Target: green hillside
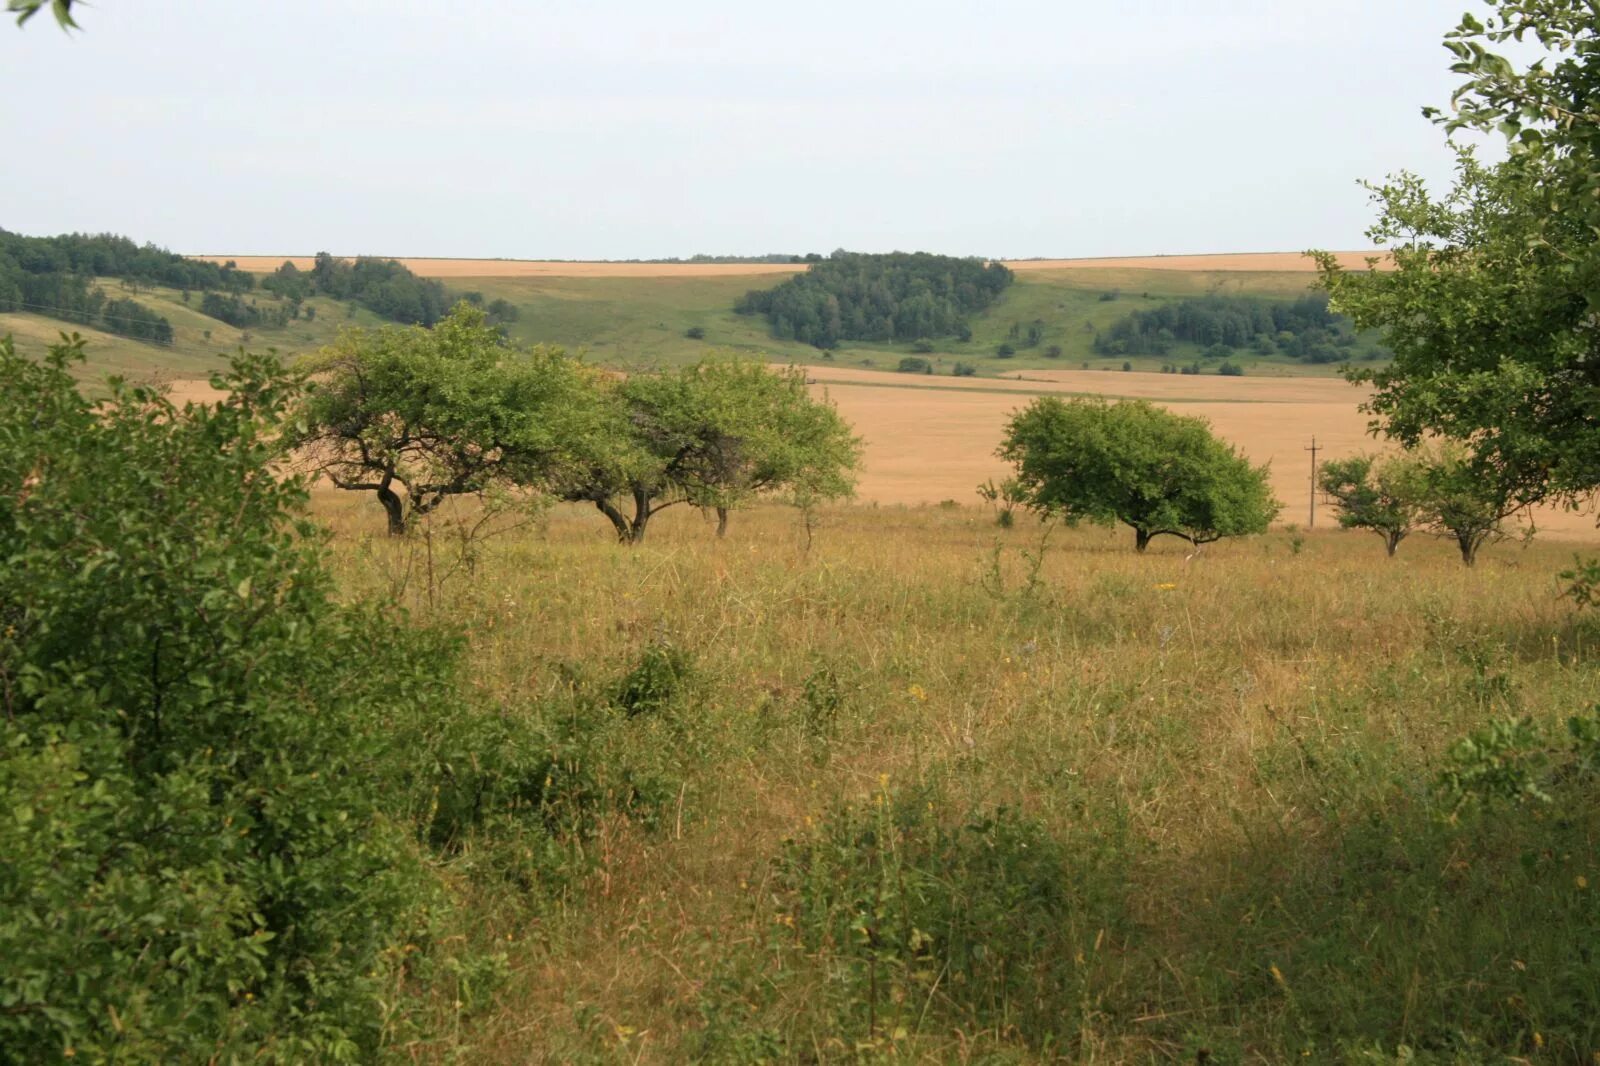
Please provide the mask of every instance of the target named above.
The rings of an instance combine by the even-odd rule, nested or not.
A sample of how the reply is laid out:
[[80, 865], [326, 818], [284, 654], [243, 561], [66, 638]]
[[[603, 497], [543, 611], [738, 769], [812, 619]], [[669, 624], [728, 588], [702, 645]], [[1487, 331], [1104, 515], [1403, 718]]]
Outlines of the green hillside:
[[[518, 343], [552, 343], [588, 353], [594, 362], [626, 369], [687, 362], [714, 351], [729, 351], [786, 362], [820, 362], [826, 355], [811, 345], [773, 338], [763, 316], [734, 314], [734, 303], [750, 288], [776, 286], [781, 275], [702, 277], [493, 277], [448, 279], [451, 292], [480, 292], [486, 301], [505, 298], [521, 312], [508, 331]], [[979, 376], [1009, 375], [1035, 369], [1121, 368], [1124, 359], [1096, 356], [1091, 349], [1095, 334], [1131, 311], [1205, 294], [1291, 298], [1305, 293], [1312, 282], [1309, 274], [1107, 268], [1022, 271], [992, 306], [971, 319], [972, 340], [939, 339], [924, 356], [939, 374], [950, 374], [957, 362], [970, 364]], [[377, 315], [348, 303], [318, 296], [306, 300], [316, 318], [292, 320], [283, 328], [236, 329], [199, 313], [196, 293], [187, 304], [175, 288], [142, 288], [132, 297], [169, 319], [175, 333], [171, 346], [161, 346], [79, 328], [91, 341], [87, 374], [187, 377], [208, 375], [242, 344], [254, 349], [273, 348], [289, 356], [329, 344], [343, 325], [382, 325]], [[830, 356], [840, 365], [893, 370], [912, 350], [912, 344], [847, 342]], [[69, 325], [32, 314], [0, 314], [0, 331], [14, 334], [20, 350], [40, 351]], [[1242, 352], [1233, 359], [1250, 375], [1333, 375], [1337, 368]], [[1038, 322], [1039, 342], [1003, 359], [994, 354], [1015, 327], [1024, 332]], [[1158, 370], [1165, 362], [1188, 361], [1198, 354], [1181, 345], [1166, 357], [1130, 357], [1134, 370]], [[267, 310], [281, 305], [275, 296], [259, 288], [245, 297]], [[124, 296], [117, 281], [103, 279], [106, 290]], [[1059, 345], [1059, 357], [1046, 354]]]
[[[76, 332], [88, 339], [88, 361], [78, 372], [83, 378], [96, 379], [116, 373], [134, 380], [203, 377], [226, 367], [228, 358], [242, 346], [255, 350], [275, 349], [285, 355], [311, 351], [332, 341], [342, 327], [349, 325], [378, 325], [383, 321], [372, 313], [348, 303], [316, 296], [303, 302], [301, 318], [290, 321], [286, 327], [241, 330], [199, 313], [199, 294], [191, 293], [187, 303], [179, 289], [142, 288], [130, 297], [170, 321], [174, 336], [170, 346], [140, 341], [34, 313], [16, 312], [0, 313], [0, 335], [11, 334], [19, 352], [41, 354], [64, 333]], [[258, 291], [244, 297], [264, 310], [277, 310], [284, 303], [267, 292]], [[125, 296], [117, 280], [104, 278], [97, 281], [107, 292]], [[310, 308], [314, 317], [307, 319], [305, 311]]]

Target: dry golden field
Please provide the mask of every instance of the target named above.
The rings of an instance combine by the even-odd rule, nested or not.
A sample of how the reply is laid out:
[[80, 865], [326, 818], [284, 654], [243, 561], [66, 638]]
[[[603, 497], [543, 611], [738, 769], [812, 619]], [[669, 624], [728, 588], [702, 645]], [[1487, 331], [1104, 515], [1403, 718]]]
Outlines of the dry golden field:
[[[865, 459], [858, 490], [861, 500], [874, 503], [917, 505], [950, 500], [973, 503], [975, 485], [1007, 476], [1008, 466], [995, 456], [1007, 419], [1034, 396], [1088, 394], [1151, 400], [1176, 412], [1206, 418], [1216, 432], [1257, 463], [1270, 463], [1272, 488], [1285, 506], [1279, 522], [1306, 525], [1310, 516], [1310, 455], [1304, 450], [1315, 436], [1321, 461], [1382, 448], [1367, 432], [1368, 417], [1358, 409], [1368, 392], [1336, 378], [1234, 378], [1098, 371], [1028, 371], [1017, 380], [960, 379], [890, 374], [821, 365], [806, 368], [815, 394], [828, 396], [865, 441]], [[1546, 508], [1534, 515], [1540, 533], [1561, 539], [1597, 540], [1594, 515]], [[1332, 511], [1319, 508], [1317, 524], [1335, 525]]]

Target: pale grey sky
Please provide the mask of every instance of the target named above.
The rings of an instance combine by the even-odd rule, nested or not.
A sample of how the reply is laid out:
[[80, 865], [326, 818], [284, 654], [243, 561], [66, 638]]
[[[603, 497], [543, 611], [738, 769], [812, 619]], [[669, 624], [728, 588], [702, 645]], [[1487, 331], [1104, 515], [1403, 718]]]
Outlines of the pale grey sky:
[[1008, 257], [1105, 255], [1361, 247], [1372, 212], [1357, 181], [1407, 167], [1439, 180], [1450, 172], [1441, 134], [1419, 116], [1422, 104], [1445, 104], [1455, 83], [1439, 40], [1472, 0], [1126, 0], [1120, 4], [1062, 0], [825, 0], [780, 4], [702, 0], [478, 0], [95, 0], [69, 38], [42, 15], [22, 31], [0, 24], [1, 227], [30, 234], [108, 230], [189, 252], [605, 258], [897, 249]]

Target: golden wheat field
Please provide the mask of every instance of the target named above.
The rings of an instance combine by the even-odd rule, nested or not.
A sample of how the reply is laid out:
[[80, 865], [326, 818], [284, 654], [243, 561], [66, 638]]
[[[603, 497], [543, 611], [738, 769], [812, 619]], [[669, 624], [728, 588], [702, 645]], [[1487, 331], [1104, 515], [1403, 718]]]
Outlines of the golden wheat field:
[[[858, 497], [871, 503], [919, 505], [944, 501], [973, 502], [975, 485], [1007, 476], [1008, 468], [995, 454], [1009, 416], [1036, 395], [1090, 395], [1151, 400], [1180, 414], [1204, 417], [1216, 432], [1256, 463], [1270, 463], [1272, 488], [1284, 507], [1279, 523], [1305, 525], [1311, 520], [1310, 454], [1305, 450], [1315, 437], [1318, 462], [1382, 448], [1367, 431], [1368, 417], [1358, 408], [1368, 392], [1336, 378], [1232, 378], [1107, 371], [1028, 371], [1015, 380], [937, 378], [923, 375], [897, 375], [823, 365], [806, 368], [814, 392], [832, 399], [866, 444]], [[1544, 508], [1534, 514], [1539, 533], [1560, 539], [1599, 539], [1593, 513]], [[1319, 508], [1317, 524], [1334, 525], [1332, 512]]]

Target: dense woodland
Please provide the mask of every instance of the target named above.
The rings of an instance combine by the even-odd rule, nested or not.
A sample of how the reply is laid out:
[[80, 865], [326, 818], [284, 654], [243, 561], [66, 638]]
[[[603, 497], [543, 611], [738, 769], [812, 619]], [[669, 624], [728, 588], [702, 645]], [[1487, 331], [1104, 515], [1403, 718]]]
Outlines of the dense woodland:
[[1001, 263], [923, 253], [862, 254], [836, 251], [826, 259], [814, 261], [808, 270], [771, 289], [750, 291], [734, 307], [740, 314], [765, 314], [776, 338], [802, 341], [820, 348], [836, 347], [841, 340], [890, 341], [951, 336], [970, 339], [967, 316], [985, 310], [1013, 280], [1012, 272]]
[[167, 344], [173, 339], [169, 321], [131, 298], [108, 296], [96, 279], [117, 278], [129, 292], [158, 285], [181, 289], [217, 290], [234, 296], [253, 287], [252, 277], [228, 264], [221, 265], [189, 259], [150, 245], [140, 245], [127, 238], [108, 234], [73, 234], [50, 237], [29, 237], [0, 230], [0, 311], [26, 311], [154, 343]]
[[438, 280], [420, 278], [402, 264], [392, 259], [361, 257], [351, 260], [337, 258], [326, 252], [316, 254], [312, 270], [302, 271], [288, 261], [261, 282], [263, 287], [294, 304], [314, 295], [351, 301], [388, 320], [409, 324], [432, 325], [446, 314], [455, 299]]
[[1214, 295], [1184, 300], [1145, 310], [1135, 310], [1095, 336], [1094, 351], [1102, 356], [1166, 355], [1181, 343], [1204, 348], [1206, 354], [1221, 357], [1248, 350], [1260, 355], [1280, 354], [1314, 363], [1333, 363], [1353, 359], [1359, 339], [1350, 320], [1329, 310], [1327, 293], [1314, 293], [1289, 302], [1250, 297]]
[[[386, 319], [402, 323], [432, 325], [463, 295], [449, 293], [439, 281], [420, 278], [397, 261], [373, 258], [341, 259], [319, 252], [312, 270], [301, 272], [289, 262], [261, 281], [261, 288], [284, 301], [280, 306], [263, 306], [250, 297], [257, 279], [229, 262], [222, 264], [187, 258], [158, 247], [111, 234], [72, 234], [50, 237], [31, 237], [0, 230], [0, 312], [25, 311], [149, 342], [169, 345], [174, 337], [169, 320], [132, 298], [145, 288], [164, 287], [181, 291], [187, 304], [191, 292], [199, 293], [198, 312], [240, 329], [281, 327], [315, 309], [301, 306], [312, 295], [353, 302]], [[485, 308], [495, 324], [515, 321], [516, 308], [498, 299]], [[103, 288], [104, 279], [118, 280], [130, 296], [112, 297]], [[464, 298], [481, 305], [482, 297], [469, 293]]]

